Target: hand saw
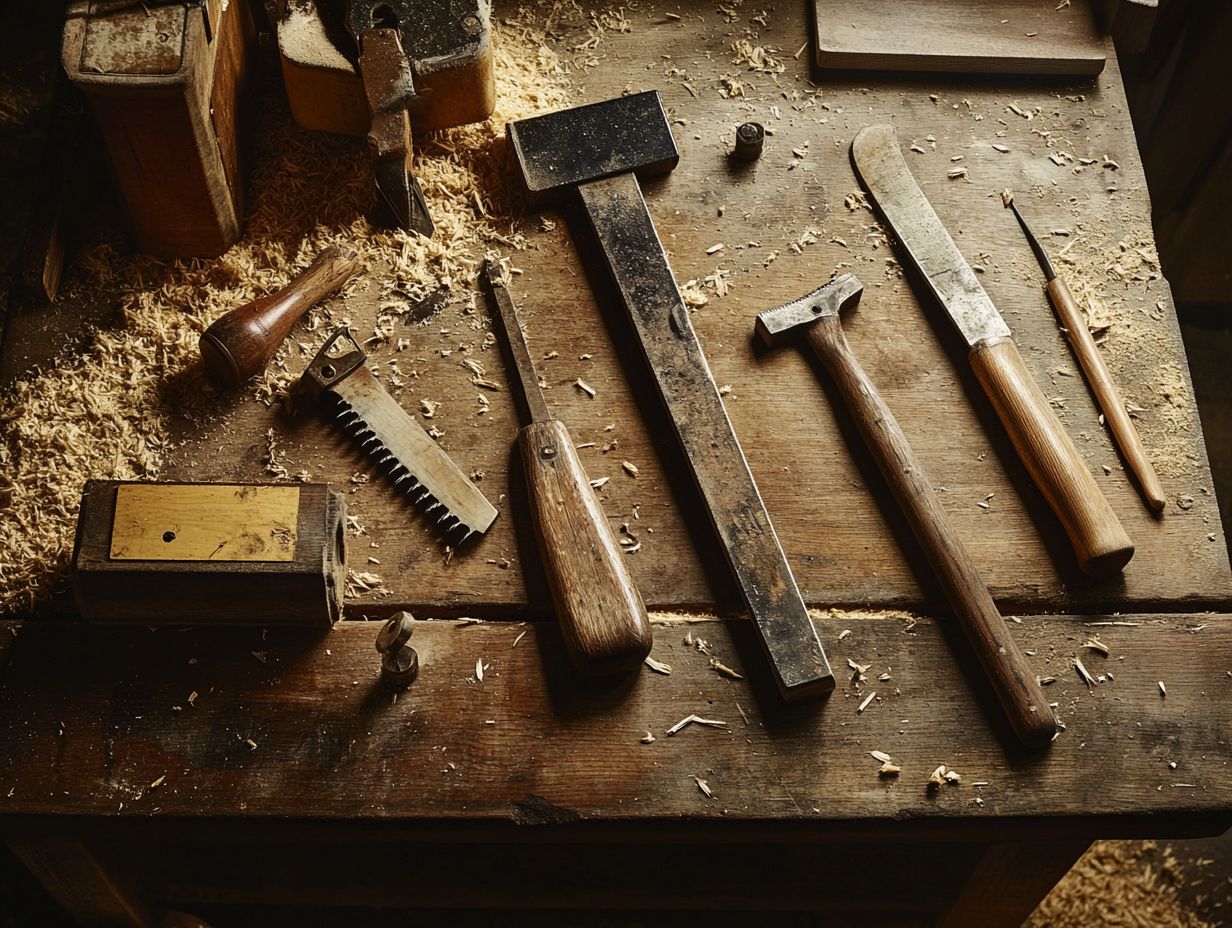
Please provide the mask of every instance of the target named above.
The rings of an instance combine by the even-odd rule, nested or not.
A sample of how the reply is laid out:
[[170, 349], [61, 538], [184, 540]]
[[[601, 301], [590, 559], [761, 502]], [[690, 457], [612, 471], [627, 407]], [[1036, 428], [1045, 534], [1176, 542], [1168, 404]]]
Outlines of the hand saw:
[[456, 464], [382, 386], [365, 364], [366, 355], [347, 328], [334, 331], [303, 374], [301, 382], [307, 391], [335, 404], [332, 421], [367, 452], [396, 488], [407, 493], [414, 503], [423, 507], [425, 514], [449, 538], [459, 544], [474, 534], [483, 534], [499, 514]]

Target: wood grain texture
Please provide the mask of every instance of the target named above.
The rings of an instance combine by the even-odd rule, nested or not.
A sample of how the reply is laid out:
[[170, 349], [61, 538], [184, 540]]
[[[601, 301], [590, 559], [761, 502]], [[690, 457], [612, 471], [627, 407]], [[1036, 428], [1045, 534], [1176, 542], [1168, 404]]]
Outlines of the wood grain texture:
[[924, 3], [901, 0], [868, 4], [853, 0], [813, 0], [816, 58], [819, 67], [832, 69], [947, 72], [1018, 75], [1094, 76], [1105, 67], [1105, 49], [1088, 0], [1076, 0], [1062, 7], [1044, 0], [934, 0]]
[[[1037, 192], [1030, 209], [1042, 226], [1090, 230], [1074, 251], [1120, 257], [1118, 243], [1150, 238], [1149, 201], [1115, 59], [1095, 81], [1044, 89], [1009, 80], [909, 79], [868, 74], [857, 81], [828, 75], [817, 90], [806, 53], [791, 57], [808, 34], [802, 5], [771, 3], [764, 42], [786, 49], [783, 75], [741, 74], [743, 98], [720, 97], [718, 78], [733, 72], [730, 27], [708, 4], [685, 0], [682, 20], [658, 22], [656, 7], [627, 34], [608, 31], [573, 99], [579, 103], [618, 96], [626, 87], [661, 89], [682, 156], [678, 169], [645, 189], [649, 206], [681, 283], [724, 271], [731, 292], [690, 314], [726, 406], [803, 594], [810, 603], [945, 610], [945, 599], [847, 417], [822, 413], [828, 392], [805, 357], [794, 352], [767, 358], [751, 338], [754, 314], [810, 291], [837, 270], [854, 270], [867, 286], [861, 306], [844, 322], [848, 338], [897, 418], [981, 573], [1004, 611], [1055, 611], [1217, 608], [1232, 603], [1232, 578], [1169, 287], [1160, 279], [1116, 281], [1115, 294], [1140, 307], [1163, 305], [1158, 320], [1143, 317], [1142, 331], [1186, 386], [1166, 399], [1134, 340], [1114, 325], [1104, 357], [1126, 399], [1143, 409], [1135, 421], [1170, 502], [1162, 520], [1145, 511], [1037, 284], [1038, 271], [1027, 245], [993, 193], [1006, 187]], [[516, 254], [533, 357], [558, 356], [540, 366], [554, 414], [569, 426], [588, 475], [612, 478], [599, 492], [605, 509], [619, 523], [641, 514], [643, 549], [629, 558], [630, 569], [649, 606], [739, 608], [697, 504], [620, 316], [593, 296], [565, 221], [553, 213], [554, 229], [525, 224], [526, 248]], [[370, 593], [353, 601], [357, 610], [549, 613], [551, 597], [536, 567], [523, 570], [522, 555], [535, 551], [524, 497], [510, 483], [520, 466], [509, 450], [520, 424], [509, 390], [493, 392], [485, 415], [463, 399], [443, 404], [435, 419], [448, 452], [485, 476], [481, 488], [506, 511], [479, 545], [447, 562], [428, 522], [412, 514], [380, 480], [351, 484], [363, 459], [316, 420], [278, 415], [251, 395], [220, 397], [216, 418], [169, 416], [169, 439], [185, 442], [166, 463], [170, 479], [262, 481], [267, 431], [272, 427], [290, 468], [347, 488], [348, 509], [379, 545], [390, 598]], [[887, 120], [925, 151], [907, 153], [917, 180], [1010, 324], [1026, 360], [1137, 547], [1135, 561], [1115, 580], [1094, 583], [1079, 572], [1061, 527], [1023, 468], [940, 315], [895, 268], [871, 214], [841, 204], [858, 186], [844, 153], [860, 128]], [[498, 383], [508, 376], [463, 312], [471, 288], [460, 280], [454, 304], [429, 325], [406, 328], [419, 376], [404, 402], [473, 395], [472, 373], [457, 363], [464, 342]], [[10, 317], [0, 370], [48, 362], [82, 318], [106, 320], [126, 295], [105, 292]], [[369, 331], [386, 296], [379, 265], [332, 312]], [[757, 118], [773, 129], [761, 161], [737, 171], [728, 163], [732, 125]], [[1057, 167], [1039, 130], [1081, 140], [1079, 153], [1116, 158], [1121, 169]], [[586, 23], [561, 18], [561, 47], [586, 40]], [[972, 181], [947, 179], [955, 155], [962, 155]], [[690, 78], [645, 69], [666, 56]], [[372, 350], [376, 365], [398, 356], [393, 343]], [[598, 391], [593, 400], [572, 386], [579, 375]], [[1010, 103], [1041, 113], [1029, 121], [1007, 110]], [[639, 465], [636, 479], [621, 470], [622, 459]]]
[[824, 316], [805, 330], [804, 339], [826, 367], [924, 553], [1019, 740], [1034, 748], [1049, 744], [1058, 727], [1031, 666], [1027, 663], [895, 418], [855, 356], [845, 336], [838, 313]]
[[[646, 670], [605, 689], [574, 674], [554, 623], [421, 621], [414, 630], [421, 675], [394, 703], [380, 685], [373, 623], [341, 622], [331, 630], [93, 628], [46, 622], [0, 628], [0, 817], [10, 826], [30, 814], [104, 822], [112, 831], [144, 822], [163, 833], [221, 820], [275, 829], [289, 821], [432, 828], [461, 839], [464, 829], [538, 823], [586, 839], [609, 826], [642, 824], [664, 836], [720, 821], [727, 840], [771, 824], [778, 838], [946, 834], [948, 840], [1013, 840], [1025, 834], [1169, 834], [1181, 829], [1217, 833], [1227, 827], [1232, 795], [1225, 748], [1229, 735], [1227, 656], [1232, 650], [1229, 616], [1137, 616], [1133, 627], [1084, 625], [1108, 617], [1039, 616], [1013, 630], [1038, 672], [1057, 678], [1045, 689], [1067, 729], [1046, 753], [1019, 750], [985, 687], [943, 622], [822, 614], [818, 619], [829, 635], [850, 628], [834, 655], [870, 665], [863, 683], [846, 679], [827, 701], [786, 707], [778, 700], [749, 623], [656, 619], [654, 657], [672, 665], [669, 677]], [[706, 640], [709, 653], [746, 678], [738, 681], [719, 675], [685, 635]], [[693, 725], [670, 737], [665, 730], [693, 712], [726, 723], [726, 729]], [[939, 763], [959, 771], [962, 783], [930, 789], [927, 777]], [[870, 750], [886, 751], [903, 770], [896, 778], [879, 777]], [[1116, 677], [1089, 689], [1070, 665], [1079, 653], [1091, 673]], [[1095, 631], [1112, 652], [1106, 658], [1081, 646]], [[873, 689], [879, 695], [862, 714], [856, 708]], [[473, 669], [480, 658], [488, 666], [479, 682]], [[705, 780], [714, 797], [704, 796], [694, 777]]]
[[985, 850], [962, 890], [937, 921], [937, 928], [1018, 928], [1088, 848], [1089, 842], [1080, 838], [1055, 842], [1041, 843], [1026, 842], [993, 844]]
[[1125, 403], [1105, 364], [1080, 309], [1062, 278], [1054, 277], [1047, 285], [1048, 295], [1057, 312], [1064, 330], [1120, 450], [1137, 482], [1145, 500], [1153, 511], [1162, 512], [1167, 502], [1157, 476], [1125, 407]]
[[969, 356], [973, 368], [1028, 471], [1064, 525], [1082, 569], [1093, 577], [1108, 577], [1120, 572], [1133, 556], [1133, 544], [1095, 482], [1044, 395], [1031, 376], [1012, 338], [988, 339], [973, 346]]
[[643, 601], [626, 567], [626, 555], [617, 541], [577, 455], [565, 425], [556, 419], [527, 425], [518, 436], [536, 542], [564, 641], [575, 663], [583, 671], [602, 675], [635, 670], [651, 651], [652, 633]]
[[357, 256], [343, 253], [336, 245], [322, 251], [305, 270], [290, 281], [284, 288], [239, 307], [218, 319], [200, 337], [200, 351], [208, 372], [216, 380], [232, 388], [261, 372], [266, 366], [294, 325], [311, 307], [350, 280], [361, 269]]

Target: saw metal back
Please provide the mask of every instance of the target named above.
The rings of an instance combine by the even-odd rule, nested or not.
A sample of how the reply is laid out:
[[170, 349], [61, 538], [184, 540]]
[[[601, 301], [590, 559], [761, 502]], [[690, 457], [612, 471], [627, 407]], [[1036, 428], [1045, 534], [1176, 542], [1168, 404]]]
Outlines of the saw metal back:
[[485, 533], [499, 513], [454, 462], [385, 389], [366, 366], [364, 351], [345, 327], [332, 334], [301, 378], [307, 390], [335, 404], [333, 422], [368, 454], [390, 481], [412, 499], [445, 535], [460, 544], [474, 534]]
[[851, 151], [856, 172], [872, 195], [894, 234], [921, 272], [930, 287], [970, 346], [991, 338], [1010, 337], [1010, 330], [918, 185], [902, 156], [893, 128], [884, 124], [865, 128], [853, 141]]

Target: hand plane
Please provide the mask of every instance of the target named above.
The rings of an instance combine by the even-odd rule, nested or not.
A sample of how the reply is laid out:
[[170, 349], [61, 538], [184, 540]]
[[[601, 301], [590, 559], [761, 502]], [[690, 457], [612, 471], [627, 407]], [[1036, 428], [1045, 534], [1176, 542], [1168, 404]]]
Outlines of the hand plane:
[[334, 332], [302, 375], [301, 382], [307, 392], [333, 404], [333, 422], [365, 451], [393, 484], [409, 496], [450, 541], [459, 544], [488, 529], [499, 513], [451, 458], [397, 402], [367, 368], [365, 352], [346, 328]]

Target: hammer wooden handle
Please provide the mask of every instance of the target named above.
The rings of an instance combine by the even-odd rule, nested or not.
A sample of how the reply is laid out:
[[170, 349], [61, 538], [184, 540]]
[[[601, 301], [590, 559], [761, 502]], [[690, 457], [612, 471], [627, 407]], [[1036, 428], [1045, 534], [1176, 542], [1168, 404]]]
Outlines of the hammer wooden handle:
[[1124, 402], [1108, 370], [1082, 315], [1081, 310], [1061, 277], [1055, 277], [1047, 284], [1047, 292], [1061, 321], [1062, 326], [1095, 395], [1116, 442], [1138, 482], [1144, 497], [1151, 509], [1156, 512], [1162, 511], [1166, 503], [1162, 487], [1142, 444], [1140, 437], [1126, 410]]
[[361, 268], [357, 256], [345, 254], [335, 245], [323, 250], [307, 268], [282, 289], [231, 311], [214, 322], [200, 338], [200, 350], [208, 371], [213, 378], [229, 387], [237, 386], [263, 370], [293, 326], [313, 305], [348, 281]]
[[1134, 546], [1091, 475], [1073, 443], [1031, 375], [1011, 338], [996, 338], [977, 343], [970, 353], [971, 365], [1024, 464], [1066, 530], [1081, 568], [1092, 577], [1114, 576], [1128, 563], [1134, 552]]
[[643, 601], [625, 565], [624, 556], [579, 460], [566, 427], [558, 420], [545, 420], [525, 426], [518, 435], [539, 551], [565, 643], [576, 665], [584, 672], [598, 674], [615, 673], [635, 669], [651, 651], [652, 634]]
[[1049, 743], [1057, 731], [1056, 721], [1036, 679], [929, 482], [895, 418], [857, 360], [846, 339], [837, 313], [824, 316], [807, 329], [807, 340], [831, 376], [931, 566], [1018, 738], [1029, 747], [1040, 747]]

